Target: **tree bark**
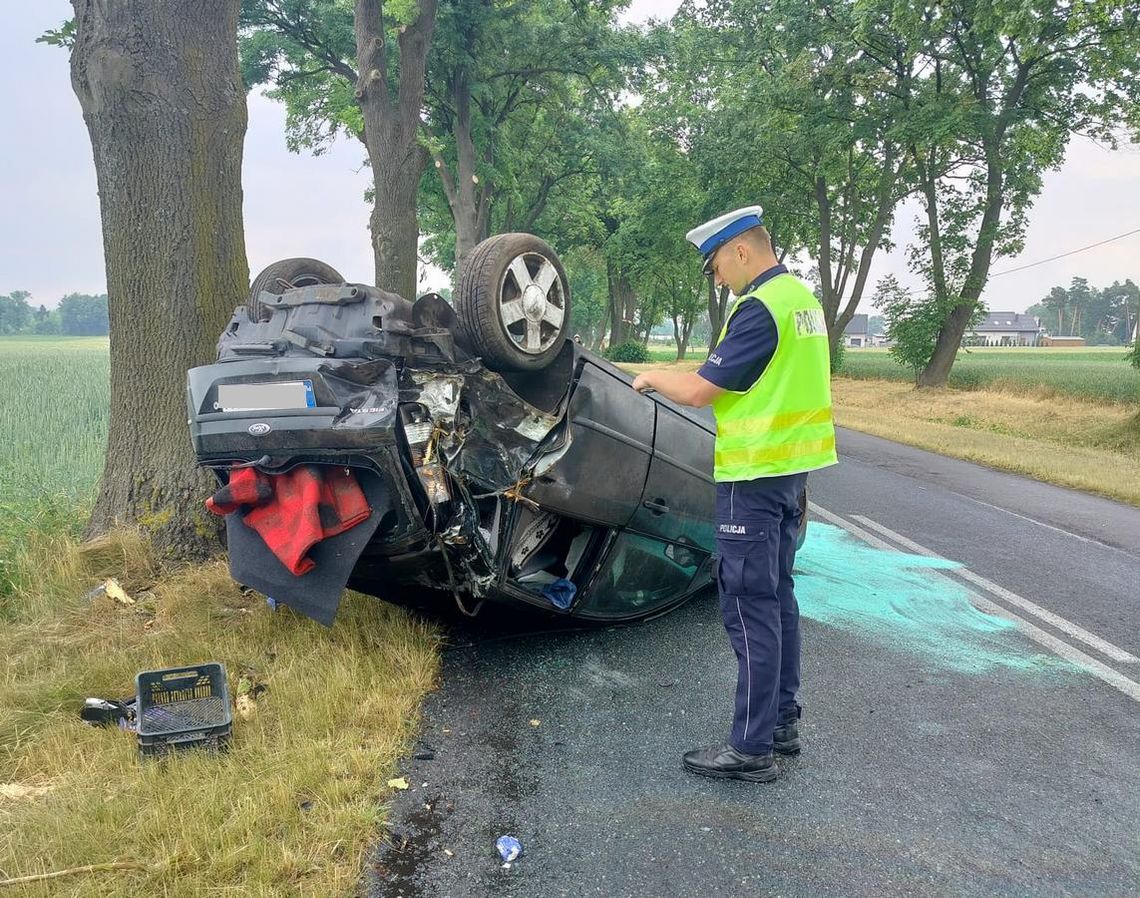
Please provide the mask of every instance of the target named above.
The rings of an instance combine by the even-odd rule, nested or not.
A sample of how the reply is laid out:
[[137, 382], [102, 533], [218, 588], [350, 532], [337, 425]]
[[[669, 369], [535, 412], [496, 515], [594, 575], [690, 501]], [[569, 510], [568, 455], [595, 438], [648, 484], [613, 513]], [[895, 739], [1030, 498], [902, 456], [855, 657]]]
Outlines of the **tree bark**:
[[433, 151], [434, 163], [453, 217], [455, 232], [455, 276], [457, 283], [467, 259], [478, 244], [488, 236], [491, 193], [490, 185], [480, 184], [476, 169], [476, 149], [474, 143], [470, 83], [466, 72], [461, 70], [455, 73], [451, 83], [452, 98], [456, 104], [452, 132], [456, 143], [457, 161], [456, 173], [454, 179], [441, 153]]
[[424, 94], [426, 61], [435, 27], [437, 0], [421, 0], [416, 21], [400, 29], [397, 40], [399, 52], [399, 85], [391, 86], [386, 49], [382, 0], [356, 0], [355, 9], [358, 79], [355, 95], [362, 112], [365, 142], [374, 178], [375, 198], [370, 223], [375, 259], [376, 286], [412, 300], [416, 295], [419, 227], [416, 202], [419, 184], [429, 155], [418, 139]]
[[85, 534], [91, 538], [120, 523], [140, 525], [161, 552], [174, 558], [201, 558], [220, 548], [220, 527], [202, 506], [215, 481], [197, 468], [186, 429], [185, 370], [213, 360], [216, 340], [236, 305], [245, 299], [249, 281], [242, 222], [241, 161], [247, 113], [238, 65], [237, 34], [239, 0], [73, 0], [76, 27], [70, 74], [91, 139], [99, 192], [109, 305], [111, 410], [107, 452], [99, 493]]
[[633, 320], [637, 306], [637, 298], [626, 272], [613, 262], [607, 260], [607, 274], [612, 315], [610, 346], [615, 347], [633, 338]]
[[729, 290], [727, 286], [720, 288], [719, 294], [715, 285], [715, 278], [710, 273], [707, 277], [708, 292], [707, 297], [707, 302], [710, 321], [710, 332], [708, 348], [708, 352], [711, 353], [719, 341], [720, 333], [723, 328], [726, 313]]
[[673, 326], [676, 350], [676, 361], [682, 361], [686, 356], [694, 322], [692, 314], [671, 315]]
[[[995, 244], [1004, 198], [1004, 172], [1000, 157], [1000, 142], [987, 145], [987, 187], [986, 200], [977, 240], [971, 258], [971, 265], [964, 282], [958, 301], [951, 309], [939, 332], [931, 359], [918, 377], [918, 385], [922, 387], [940, 387], [946, 384], [964, 333], [977, 308], [987, 278]], [[943, 295], [946, 289], [943, 276]]]

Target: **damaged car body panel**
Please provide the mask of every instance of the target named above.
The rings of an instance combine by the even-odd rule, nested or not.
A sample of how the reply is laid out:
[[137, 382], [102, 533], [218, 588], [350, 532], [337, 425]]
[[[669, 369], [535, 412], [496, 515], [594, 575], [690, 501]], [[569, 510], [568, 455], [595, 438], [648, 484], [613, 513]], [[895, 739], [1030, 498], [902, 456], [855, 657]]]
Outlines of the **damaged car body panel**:
[[188, 372], [187, 399], [192, 440], [199, 464], [213, 468], [222, 484], [244, 466], [272, 477], [304, 465], [347, 468], [355, 474], [373, 511], [367, 523], [313, 547], [314, 570], [299, 577], [288, 573], [234, 513], [226, 518], [234, 578], [329, 624], [345, 585], [399, 604], [406, 593], [428, 589], [472, 614], [483, 600], [515, 602], [585, 619], [624, 620], [663, 612], [711, 584], [714, 491], [711, 473], [713, 419], [630, 389], [631, 377], [567, 338], [542, 370], [492, 372], [477, 356], [447, 303], [431, 293], [413, 303], [367, 285], [319, 284], [260, 294], [261, 321], [239, 307], [219, 340], [217, 362]]

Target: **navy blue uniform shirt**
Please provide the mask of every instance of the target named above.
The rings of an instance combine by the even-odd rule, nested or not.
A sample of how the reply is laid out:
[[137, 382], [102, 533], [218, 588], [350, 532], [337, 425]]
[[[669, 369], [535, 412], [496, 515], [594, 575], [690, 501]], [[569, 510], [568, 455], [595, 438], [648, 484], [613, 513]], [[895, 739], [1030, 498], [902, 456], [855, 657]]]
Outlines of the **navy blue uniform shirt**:
[[[697, 373], [706, 380], [723, 389], [736, 392], [746, 392], [755, 384], [766, 369], [776, 351], [778, 339], [777, 327], [771, 314], [760, 300], [753, 298], [745, 301], [731, 319], [727, 332]], [[777, 276], [789, 272], [784, 264], [779, 264], [766, 270], [747, 286], [746, 293]]]

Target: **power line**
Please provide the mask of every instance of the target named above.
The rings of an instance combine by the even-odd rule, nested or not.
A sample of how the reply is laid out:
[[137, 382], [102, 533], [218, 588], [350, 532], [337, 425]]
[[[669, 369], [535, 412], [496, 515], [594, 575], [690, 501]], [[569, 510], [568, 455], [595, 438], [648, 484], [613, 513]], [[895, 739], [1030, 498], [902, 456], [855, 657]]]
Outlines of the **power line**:
[[990, 274], [988, 278], [992, 278], [1024, 270], [1082, 252], [1135, 234], [1140, 233], [1140, 227], [1128, 232], [1064, 253], [1018, 267]]

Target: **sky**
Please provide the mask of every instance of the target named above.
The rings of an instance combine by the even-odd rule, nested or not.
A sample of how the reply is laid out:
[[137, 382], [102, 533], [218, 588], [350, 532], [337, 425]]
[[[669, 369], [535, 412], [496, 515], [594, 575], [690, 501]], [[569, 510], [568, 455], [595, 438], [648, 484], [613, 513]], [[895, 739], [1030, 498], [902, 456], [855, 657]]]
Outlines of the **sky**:
[[[0, 294], [27, 289], [34, 303], [53, 307], [68, 292], [99, 293], [106, 291], [96, 181], [89, 140], [70, 82], [66, 50], [35, 43], [36, 37], [71, 16], [67, 0], [1, 1], [6, 26], [0, 30], [0, 210]], [[315, 257], [334, 265], [349, 281], [371, 282], [373, 267], [364, 194], [370, 182], [362, 145], [343, 138], [321, 156], [289, 153], [285, 145], [283, 107], [255, 94], [249, 96], [249, 124], [244, 148], [243, 202], [248, 260], [252, 275], [275, 260], [293, 256]], [[1140, 227], [1140, 146], [1111, 151], [1083, 138], [1074, 138], [1062, 169], [1045, 174], [1043, 191], [1031, 210], [1025, 248], [1020, 256], [996, 260], [994, 273], [1037, 262]], [[1052, 287], [1082, 275], [1097, 287], [1128, 278], [1140, 281], [1140, 237], [1139, 233], [1085, 252], [991, 279], [983, 298], [993, 310], [1023, 311], [1046, 295]], [[919, 208], [913, 202], [899, 210], [892, 234], [897, 250], [877, 255], [869, 284], [889, 273], [916, 287], [904, 256]], [[633, 0], [626, 18], [636, 22], [671, 16], [678, 0]], [[438, 288], [447, 282], [437, 269], [421, 272], [421, 289]], [[698, 222], [677, 222], [672, 225], [685, 232]], [[746, 196], [740, 205], [758, 201]]]

